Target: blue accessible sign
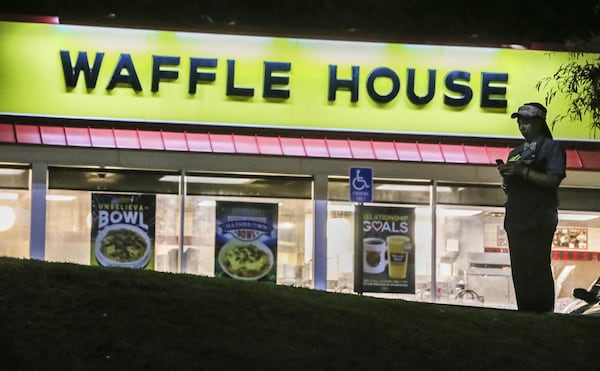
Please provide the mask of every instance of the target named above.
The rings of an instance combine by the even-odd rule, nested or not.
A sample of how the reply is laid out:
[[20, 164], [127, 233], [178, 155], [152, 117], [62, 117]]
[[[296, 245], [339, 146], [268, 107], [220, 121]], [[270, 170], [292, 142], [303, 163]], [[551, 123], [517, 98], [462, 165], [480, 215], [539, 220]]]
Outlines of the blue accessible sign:
[[350, 184], [350, 202], [372, 202], [373, 190], [373, 172], [371, 168], [354, 168], [354, 167], [350, 169], [350, 176], [349, 180]]

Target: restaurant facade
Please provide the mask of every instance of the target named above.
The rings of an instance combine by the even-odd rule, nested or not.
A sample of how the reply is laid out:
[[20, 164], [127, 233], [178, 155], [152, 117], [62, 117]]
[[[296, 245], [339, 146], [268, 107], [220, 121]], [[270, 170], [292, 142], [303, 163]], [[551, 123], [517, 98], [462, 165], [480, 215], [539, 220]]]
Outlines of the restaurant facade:
[[[570, 59], [566, 53], [542, 51], [213, 34], [4, 21], [0, 25], [0, 255], [88, 265], [102, 265], [229, 278], [410, 300], [516, 309], [503, 221], [505, 197], [495, 162], [523, 139], [510, 115], [524, 102], [543, 101], [546, 93], [535, 85]], [[560, 188], [560, 219], [552, 251], [552, 266], [555, 277], [557, 312], [571, 301], [572, 288], [589, 286], [597, 278], [600, 266], [600, 149], [589, 124], [564, 120], [553, 128], [553, 134], [567, 149], [567, 177]], [[549, 118], [566, 110], [567, 100], [557, 96], [549, 106]]]

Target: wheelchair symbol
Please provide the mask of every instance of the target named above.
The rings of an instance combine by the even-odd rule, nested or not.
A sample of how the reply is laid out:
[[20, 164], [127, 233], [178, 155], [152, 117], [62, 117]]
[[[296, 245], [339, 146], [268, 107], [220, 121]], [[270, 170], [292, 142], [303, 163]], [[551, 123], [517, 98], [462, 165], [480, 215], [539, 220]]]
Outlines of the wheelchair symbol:
[[367, 181], [361, 176], [360, 175], [360, 170], [359, 168], [356, 172], [356, 176], [352, 179], [352, 186], [355, 190], [359, 191], [370, 188], [370, 187]]

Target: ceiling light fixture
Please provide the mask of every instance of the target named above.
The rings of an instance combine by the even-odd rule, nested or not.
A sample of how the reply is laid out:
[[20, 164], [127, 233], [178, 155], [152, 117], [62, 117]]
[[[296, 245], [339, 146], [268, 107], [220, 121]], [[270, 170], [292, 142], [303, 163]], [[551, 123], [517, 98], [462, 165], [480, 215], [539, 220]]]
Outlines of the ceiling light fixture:
[[576, 221], [587, 221], [599, 218], [599, 216], [598, 215], [586, 214], [577, 214], [563, 213], [559, 213], [559, 220]]
[[440, 207], [437, 211], [438, 215], [443, 216], [467, 217], [474, 216], [478, 215], [482, 213], [482, 210], [472, 209], [449, 209]]
[[[475, 216], [481, 214], [483, 210], [469, 209], [457, 209], [449, 208], [451, 209], [446, 208], [438, 207], [435, 214], [439, 217], [466, 217]], [[422, 217], [431, 217], [431, 207], [415, 207], [415, 215]]]
[[286, 230], [293, 229], [295, 225], [294, 223], [290, 222], [282, 222], [278, 224], [278, 229], [282, 230]]
[[18, 199], [18, 195], [17, 193], [9, 192], [0, 192], [0, 200], [16, 200]]
[[331, 204], [331, 202], [328, 206], [328, 210], [330, 211], [349, 212], [354, 212], [355, 208], [356, 207], [352, 204]]
[[[375, 187], [375, 189], [380, 190], [394, 191], [417, 192], [429, 192], [431, 186], [421, 185], [394, 184], [389, 184], [385, 183], [387, 184], [382, 184]], [[454, 191], [453, 187], [443, 186], [438, 186], [437, 191], [441, 193], [450, 193]], [[459, 191], [465, 189], [460, 187], [455, 189]]]
[[24, 173], [26, 171], [23, 169], [18, 169], [4, 168], [0, 168], [0, 175], [20, 175]]
[[47, 196], [46, 194], [46, 200], [49, 201], [71, 201], [75, 199], [76, 198], [75, 196], [59, 195], [52, 195], [48, 194]]
[[[237, 185], [253, 183], [257, 179], [245, 178], [216, 177], [200, 176], [185, 176], [186, 183], [209, 184], [220, 184]], [[180, 182], [180, 176], [176, 175], [167, 175], [160, 178], [159, 181], [168, 182]]]
[[214, 200], [203, 200], [199, 202], [198, 201], [197, 206], [204, 207], [212, 207], [216, 206], [216, 201]]

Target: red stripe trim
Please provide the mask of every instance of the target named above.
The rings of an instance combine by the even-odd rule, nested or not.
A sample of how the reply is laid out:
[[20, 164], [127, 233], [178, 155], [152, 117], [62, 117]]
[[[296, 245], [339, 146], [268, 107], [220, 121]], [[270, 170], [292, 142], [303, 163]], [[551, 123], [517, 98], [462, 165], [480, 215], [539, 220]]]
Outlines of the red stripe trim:
[[169, 151], [190, 151], [189, 145], [185, 133], [181, 132], [165, 132], [161, 131], [161, 134], [163, 141], [165, 149]]
[[419, 150], [416, 143], [398, 142], [395, 143], [398, 156], [400, 161], [412, 161], [421, 162], [422, 160]]
[[326, 139], [326, 143], [329, 155], [329, 157], [336, 158], [353, 158], [353, 154], [349, 144], [348, 140], [330, 139]]
[[46, 145], [66, 145], [66, 138], [65, 131], [64, 127], [46, 126], [40, 126], [40, 132], [42, 143]]
[[90, 128], [89, 133], [92, 145], [92, 147], [116, 148], [116, 143], [115, 141], [113, 129], [95, 128]]
[[579, 154], [583, 167], [584, 168], [592, 170], [600, 170], [600, 151], [594, 151], [596, 152], [588, 151], [579, 151]]
[[242, 135], [232, 135], [234, 147], [236, 153], [249, 154], [258, 154], [259, 152], [258, 146], [257, 142], [256, 137], [252, 136]]
[[211, 140], [209, 134], [188, 133], [184, 133], [184, 138], [187, 143], [187, 147], [189, 151], [200, 152], [216, 152], [213, 147], [212, 141]]
[[[210, 141], [212, 152], [223, 153], [236, 153], [236, 149], [233, 140], [233, 135], [223, 134], [207, 134]], [[196, 134], [200, 136], [203, 134]]]
[[325, 139], [302, 138], [302, 142], [306, 152], [306, 156], [311, 157], [330, 157], [326, 145]]
[[[0, 128], [0, 143], [6, 143], [35, 145], [68, 146], [107, 148], [226, 153], [330, 158], [428, 162], [462, 164], [484, 164], [495, 165], [495, 158], [506, 159], [510, 148], [469, 145], [407, 142], [342, 139], [280, 137], [178, 132], [129, 129], [92, 128], [10, 124], [1, 123]], [[567, 169], [600, 170], [600, 151], [569, 149], [567, 153]]]
[[490, 164], [490, 159], [488, 155], [487, 150], [485, 146], [480, 146], [482, 147], [477, 146], [466, 145], [464, 148], [467, 163], [476, 164]]
[[115, 138], [116, 148], [135, 149], [141, 149], [139, 136], [136, 130], [115, 129], [113, 132]]
[[417, 146], [422, 159], [425, 162], [445, 162], [441, 149], [439, 144], [417, 143]]
[[259, 154], [266, 155], [282, 155], [283, 153], [280, 140], [278, 137], [264, 137], [258, 136], [256, 137], [258, 148]]
[[349, 140], [350, 147], [353, 155], [353, 159], [375, 159], [375, 156], [371, 142], [369, 141]]
[[441, 151], [444, 158], [444, 162], [459, 163], [468, 163], [465, 152], [463, 145], [456, 145], [440, 144]]
[[378, 160], [398, 160], [398, 155], [395, 146], [395, 142], [390, 142], [372, 141], [372, 145], [375, 155]]
[[90, 133], [88, 128], [83, 128], [65, 127], [65, 134], [67, 146], [79, 146], [88, 147], [92, 146], [91, 141]]
[[490, 164], [495, 164], [495, 159], [501, 159], [505, 161], [506, 161], [509, 151], [510, 153], [510, 148], [494, 147], [489, 147], [485, 146], [488, 155], [488, 159]]
[[17, 142], [27, 144], [42, 144], [39, 130], [39, 126], [15, 125], [16, 138]]
[[284, 155], [291, 156], [303, 156], [303, 157], [307, 156], [306, 148], [304, 146], [301, 138], [295, 138], [279, 137]]
[[165, 148], [162, 136], [160, 132], [156, 131], [143, 131], [137, 130], [137, 134], [139, 139], [141, 149], [150, 150], [164, 150]]

